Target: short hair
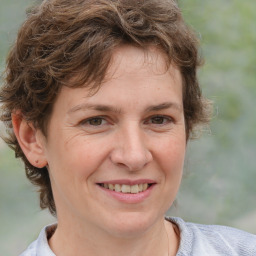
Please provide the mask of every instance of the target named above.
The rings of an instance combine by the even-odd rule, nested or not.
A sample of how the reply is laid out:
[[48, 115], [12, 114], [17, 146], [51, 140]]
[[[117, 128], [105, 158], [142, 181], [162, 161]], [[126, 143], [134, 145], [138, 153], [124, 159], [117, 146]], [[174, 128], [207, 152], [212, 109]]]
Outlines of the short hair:
[[[185, 23], [175, 0], [45, 0], [40, 4], [31, 8], [25, 21], [18, 32], [17, 39], [10, 51], [7, 58], [4, 83], [0, 91], [0, 99], [1, 107], [0, 120], [5, 123], [7, 132], [4, 140], [15, 152], [16, 157], [21, 158], [25, 164], [26, 175], [31, 182], [39, 187], [41, 208], [47, 208], [55, 216], [56, 210], [51, 187], [49, 175], [47, 168], [38, 168], [30, 164], [22, 151], [14, 134], [11, 118], [12, 113], [19, 110], [26, 121], [31, 122], [47, 136], [47, 124], [52, 111], [53, 105], [62, 86], [76, 87], [89, 86], [93, 89], [100, 87], [110, 63], [113, 52], [119, 46], [126, 44], [145, 49], [152, 46], [161, 50], [167, 58], [169, 64], [174, 63], [181, 72], [183, 87], [183, 101], [186, 132], [187, 140], [191, 137], [195, 128], [200, 124], [207, 123], [209, 119], [209, 103], [202, 96], [197, 77], [197, 69], [201, 64], [201, 58], [198, 52], [199, 44], [194, 32]], [[66, 83], [72, 78], [72, 84]]]

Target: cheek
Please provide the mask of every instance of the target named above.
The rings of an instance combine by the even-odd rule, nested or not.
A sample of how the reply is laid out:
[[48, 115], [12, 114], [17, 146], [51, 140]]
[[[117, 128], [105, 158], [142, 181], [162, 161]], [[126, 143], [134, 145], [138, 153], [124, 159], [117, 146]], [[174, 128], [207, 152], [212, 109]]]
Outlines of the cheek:
[[186, 143], [185, 134], [182, 133], [178, 134], [179, 133], [171, 135], [168, 138], [168, 136], [164, 138], [160, 141], [158, 141], [158, 145], [155, 147], [159, 149], [159, 153], [163, 155], [163, 157], [177, 161], [184, 159], [185, 152], [186, 148]]
[[63, 155], [65, 155], [64, 164], [65, 164], [64, 168], [68, 168], [72, 170], [77, 175], [80, 177], [85, 175], [88, 176], [94, 172], [99, 166], [105, 158], [107, 151], [105, 147], [101, 142], [96, 140], [92, 141], [80, 137], [71, 141], [65, 145]]
[[177, 138], [176, 140], [168, 140], [158, 146], [159, 150], [158, 157], [159, 158], [162, 165], [162, 169], [166, 172], [166, 176], [172, 176], [173, 178], [176, 177], [177, 179], [181, 177], [183, 171], [183, 167], [185, 155], [186, 146], [185, 139], [181, 138], [181, 139]]

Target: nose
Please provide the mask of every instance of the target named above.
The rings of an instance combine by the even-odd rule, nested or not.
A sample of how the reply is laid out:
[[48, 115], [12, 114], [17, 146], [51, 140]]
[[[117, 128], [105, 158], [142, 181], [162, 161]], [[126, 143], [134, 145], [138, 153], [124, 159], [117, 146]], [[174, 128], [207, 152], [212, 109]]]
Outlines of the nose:
[[129, 127], [119, 132], [115, 142], [115, 146], [111, 153], [110, 157], [112, 162], [116, 165], [122, 166], [126, 168], [131, 171], [136, 171], [140, 170], [144, 167], [150, 162], [151, 162], [153, 157], [151, 152], [147, 146], [145, 135], [143, 133], [140, 128], [135, 126], [136, 127]]

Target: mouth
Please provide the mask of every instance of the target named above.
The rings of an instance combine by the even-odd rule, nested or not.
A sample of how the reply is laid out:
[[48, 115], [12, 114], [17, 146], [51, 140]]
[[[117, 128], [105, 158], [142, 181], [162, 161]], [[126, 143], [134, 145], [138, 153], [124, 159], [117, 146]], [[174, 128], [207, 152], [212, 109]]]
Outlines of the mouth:
[[136, 194], [141, 193], [145, 191], [153, 185], [153, 183], [142, 183], [133, 185], [123, 184], [117, 184], [101, 183], [96, 184], [98, 185], [108, 190], [109, 190], [121, 193], [128, 194]]

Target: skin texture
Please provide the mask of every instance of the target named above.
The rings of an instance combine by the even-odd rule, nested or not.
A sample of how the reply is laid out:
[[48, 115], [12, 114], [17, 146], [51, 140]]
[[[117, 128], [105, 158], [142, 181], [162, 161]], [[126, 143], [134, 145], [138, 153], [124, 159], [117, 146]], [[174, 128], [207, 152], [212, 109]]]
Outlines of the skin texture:
[[[170, 255], [176, 255], [179, 241], [172, 225], [164, 221], [164, 215], [175, 199], [181, 181], [186, 145], [185, 127], [182, 100], [182, 85], [180, 72], [172, 65], [167, 70], [164, 56], [158, 49], [150, 48], [146, 51], [130, 46], [123, 46], [115, 50], [106, 80], [98, 91], [93, 94], [85, 87], [72, 89], [63, 87], [55, 103], [49, 124], [47, 139], [40, 131], [35, 129], [18, 115], [13, 115], [13, 121], [15, 133], [24, 152], [29, 161], [36, 166], [48, 165], [53, 192], [57, 210], [58, 226], [49, 243], [55, 255], [168, 255], [168, 238]], [[142, 179], [149, 179], [155, 182], [148, 196], [136, 203], [123, 202], [112, 196], [99, 186], [98, 183], [124, 179], [132, 182]]]

